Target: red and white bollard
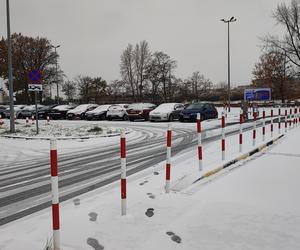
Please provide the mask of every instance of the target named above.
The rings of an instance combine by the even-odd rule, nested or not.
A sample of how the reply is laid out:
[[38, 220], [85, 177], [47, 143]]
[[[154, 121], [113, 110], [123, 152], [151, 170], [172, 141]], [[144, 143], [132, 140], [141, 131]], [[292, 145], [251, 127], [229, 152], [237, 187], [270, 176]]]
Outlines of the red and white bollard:
[[291, 129], [292, 117], [292, 108], [290, 108], [289, 122], [289, 129]]
[[282, 133], [281, 132], [281, 110], [282, 109], [278, 108], [278, 134]]
[[270, 124], [271, 130], [271, 137], [273, 137], [273, 126], [274, 128], [273, 123], [273, 109], [271, 109], [271, 126]]
[[35, 124], [35, 120], [33, 115], [32, 114], [31, 120], [31, 124], [34, 125]]
[[257, 123], [256, 125], [257, 121], [257, 113], [258, 112], [254, 111], [253, 116], [253, 146], [255, 146], [256, 142], [256, 129]]
[[294, 117], [295, 125], [297, 128], [298, 124], [298, 107], [296, 106], [294, 110], [295, 110], [294, 113]]
[[50, 125], [50, 118], [51, 117], [47, 116], [47, 125]]
[[127, 206], [126, 203], [127, 196], [126, 185], [126, 139], [124, 129], [121, 133], [120, 140], [120, 145], [121, 163], [121, 215], [126, 215]]
[[240, 116], [239, 123], [240, 121], [239, 136], [239, 152], [242, 152], [243, 140], [243, 130], [242, 126], [243, 122], [243, 111], [241, 108], [240, 112]]
[[287, 133], [287, 109], [285, 109], [285, 118], [284, 116], [285, 122], [285, 133]]
[[199, 112], [197, 115], [197, 126], [198, 142], [198, 154], [199, 168], [200, 173], [203, 169], [202, 154], [202, 134], [201, 121], [201, 117]]
[[263, 121], [262, 130], [263, 141], [265, 141], [265, 132], [266, 134], [265, 125], [265, 109], [263, 109], [263, 119], [262, 123]]
[[4, 123], [2, 119], [2, 115], [0, 115], [0, 125], [1, 127]]
[[297, 110], [296, 112], [296, 107], [294, 107], [293, 110], [293, 127], [296, 127], [296, 116]]
[[57, 144], [56, 139], [51, 139], [50, 142], [50, 150], [51, 170], [51, 179], [52, 199], [52, 215], [53, 235], [53, 249], [56, 250], [60, 250], [60, 229], [59, 208], [59, 200], [58, 179], [58, 165], [57, 160], [58, 162], [57, 153]]
[[223, 110], [222, 114], [221, 123], [222, 133], [221, 144], [222, 158], [223, 162], [225, 159], [225, 115]]
[[169, 123], [167, 133], [167, 149], [166, 166], [166, 183], [165, 190], [166, 188], [166, 193], [169, 193], [170, 191], [170, 186], [171, 168], [171, 141], [172, 133], [171, 126]]

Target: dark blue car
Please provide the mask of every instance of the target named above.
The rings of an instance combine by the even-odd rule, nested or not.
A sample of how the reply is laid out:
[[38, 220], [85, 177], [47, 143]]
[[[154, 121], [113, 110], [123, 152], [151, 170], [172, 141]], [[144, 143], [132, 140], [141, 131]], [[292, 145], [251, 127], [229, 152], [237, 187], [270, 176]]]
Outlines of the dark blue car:
[[179, 120], [182, 122], [187, 121], [196, 121], [197, 117], [197, 114], [200, 113], [201, 119], [202, 120], [218, 118], [218, 114], [217, 110], [213, 104], [209, 103], [193, 103], [195, 104], [190, 104], [190, 105], [186, 107], [186, 109], [181, 112], [179, 116]]

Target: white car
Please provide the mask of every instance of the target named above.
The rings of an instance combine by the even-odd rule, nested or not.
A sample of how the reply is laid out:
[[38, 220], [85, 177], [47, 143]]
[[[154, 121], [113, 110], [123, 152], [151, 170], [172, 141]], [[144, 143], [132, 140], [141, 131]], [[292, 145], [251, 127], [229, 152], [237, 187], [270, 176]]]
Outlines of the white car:
[[67, 113], [67, 117], [69, 120], [76, 119], [84, 119], [85, 115], [85, 113], [94, 109], [98, 107], [100, 105], [94, 104], [82, 104], [73, 109], [68, 111]]
[[128, 120], [128, 115], [126, 111], [126, 108], [130, 105], [126, 104], [118, 104], [114, 105], [111, 105], [107, 112], [107, 119], [110, 120], [117, 119]]
[[85, 118], [88, 120], [105, 120], [106, 118], [106, 114], [111, 105], [101, 105], [96, 108], [92, 110], [85, 113]]
[[184, 111], [184, 105], [180, 103], [163, 103], [149, 113], [149, 120], [152, 121], [172, 121], [176, 119], [179, 119], [179, 114], [183, 109]]

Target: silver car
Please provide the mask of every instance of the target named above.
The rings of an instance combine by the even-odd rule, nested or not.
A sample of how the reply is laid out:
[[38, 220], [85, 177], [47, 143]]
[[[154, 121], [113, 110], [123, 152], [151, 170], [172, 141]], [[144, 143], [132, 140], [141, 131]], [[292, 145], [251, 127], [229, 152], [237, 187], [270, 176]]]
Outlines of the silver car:
[[126, 109], [129, 105], [127, 104], [117, 104], [115, 105], [111, 105], [107, 112], [107, 119], [110, 120], [117, 119], [128, 120], [128, 115]]
[[163, 103], [156, 108], [150, 112], [149, 117], [150, 121], [172, 121], [176, 119], [179, 119], [179, 113], [184, 109], [184, 105], [180, 103]]

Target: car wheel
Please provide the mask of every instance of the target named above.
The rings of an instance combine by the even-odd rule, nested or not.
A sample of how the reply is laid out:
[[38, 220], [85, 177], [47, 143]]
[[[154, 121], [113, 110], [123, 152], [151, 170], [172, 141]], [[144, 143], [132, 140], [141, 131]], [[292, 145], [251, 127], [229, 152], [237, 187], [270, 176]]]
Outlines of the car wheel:
[[169, 117], [169, 122], [173, 122], [174, 118], [172, 114], [170, 114]]
[[128, 120], [128, 116], [125, 114], [124, 113], [123, 119], [124, 121]]
[[103, 113], [100, 117], [101, 120], [106, 120], [106, 115], [104, 114]]

